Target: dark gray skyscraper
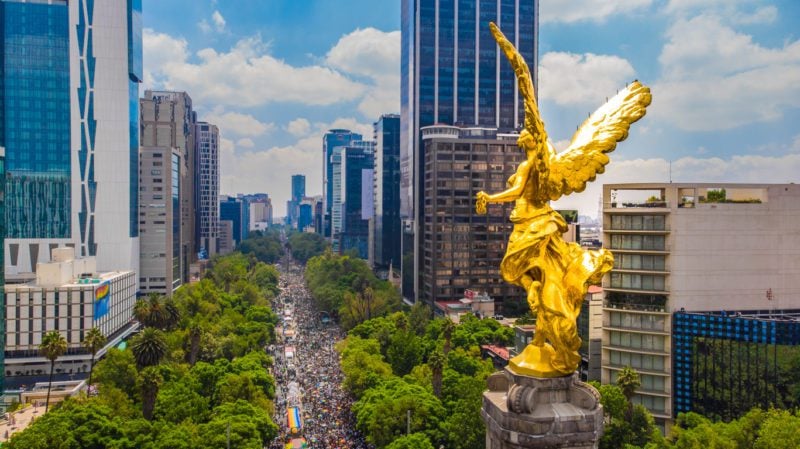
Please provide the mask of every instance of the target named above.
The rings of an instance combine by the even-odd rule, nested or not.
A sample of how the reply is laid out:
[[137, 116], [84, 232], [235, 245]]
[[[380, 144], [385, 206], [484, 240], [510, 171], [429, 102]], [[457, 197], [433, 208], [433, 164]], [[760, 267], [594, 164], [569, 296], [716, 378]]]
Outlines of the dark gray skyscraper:
[[373, 194], [374, 210], [373, 221], [370, 231], [370, 263], [376, 266], [387, 267], [391, 263], [395, 269], [399, 269], [401, 264], [400, 241], [398, 237], [400, 233], [400, 169], [399, 164], [400, 142], [400, 115], [383, 115], [374, 125], [374, 138], [376, 143], [374, 161], [374, 181]]
[[[513, 71], [500, 51], [489, 29], [488, 22], [495, 22], [523, 56], [532, 69], [534, 84], [538, 86], [536, 71], [538, 60], [538, 0], [402, 0], [401, 21], [401, 147], [400, 159], [401, 179], [401, 214], [413, 234], [415, 248], [420, 248], [420, 221], [424, 203], [425, 157], [420, 129], [435, 124], [494, 129], [502, 133], [518, 130], [523, 122], [524, 110]], [[415, 279], [419, 278], [420, 254], [415, 257]], [[413, 247], [404, 241], [404, 250]]]

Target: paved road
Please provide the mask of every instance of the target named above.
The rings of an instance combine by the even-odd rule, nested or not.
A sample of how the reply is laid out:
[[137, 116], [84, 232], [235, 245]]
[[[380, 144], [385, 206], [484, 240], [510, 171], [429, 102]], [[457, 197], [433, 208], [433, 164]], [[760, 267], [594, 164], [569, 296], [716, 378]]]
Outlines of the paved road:
[[44, 405], [37, 407], [31, 405], [10, 415], [12, 419], [0, 421], [0, 442], [5, 442], [15, 433], [25, 429], [29, 425], [37, 418], [43, 415], [46, 407]]
[[298, 407], [302, 410], [303, 421], [302, 436], [307, 439], [310, 448], [351, 449], [365, 449], [369, 447], [354, 427], [355, 420], [350, 411], [352, 397], [340, 387], [343, 379], [339, 365], [339, 358], [333, 346], [345, 336], [336, 324], [322, 324], [322, 313], [314, 308], [311, 297], [305, 286], [301, 267], [286, 259], [279, 265], [281, 294], [273, 303], [273, 308], [281, 322], [277, 330], [279, 340], [271, 349], [275, 362], [273, 371], [276, 381], [276, 413], [275, 422], [280, 426], [280, 435], [269, 448], [281, 448], [290, 439], [286, 412], [288, 407]]

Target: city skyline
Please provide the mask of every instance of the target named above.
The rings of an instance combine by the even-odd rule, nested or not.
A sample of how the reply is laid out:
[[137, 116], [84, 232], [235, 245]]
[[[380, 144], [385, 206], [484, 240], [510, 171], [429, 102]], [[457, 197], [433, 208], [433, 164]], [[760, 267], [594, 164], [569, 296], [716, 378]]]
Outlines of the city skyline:
[[[714, 182], [796, 182], [800, 159], [800, 133], [791, 124], [800, 119], [800, 91], [790, 88], [800, 77], [800, 44], [793, 29], [800, 15], [800, 6], [787, 1], [771, 2], [754, 0], [730, 2], [671, 0], [665, 3], [646, 0], [607, 2], [577, 1], [542, 1], [539, 54], [540, 104], [554, 143], [562, 149], [577, 124], [619, 88], [636, 78], [653, 87], [654, 104], [641, 129], [633, 131], [625, 148], [612, 156], [616, 163], [585, 193], [562, 200], [557, 207], [579, 209], [582, 214], [596, 215], [601, 183], [654, 180], [695, 181], [701, 178]], [[145, 87], [186, 90], [203, 105], [198, 118], [219, 124], [221, 132], [221, 194], [269, 191], [276, 201], [276, 216], [285, 215], [284, 205], [290, 196], [290, 174], [306, 174], [309, 194], [321, 194], [321, 137], [329, 128], [346, 128], [367, 136], [381, 113], [399, 113], [400, 1], [380, 2], [352, 0], [346, 6], [318, 0], [295, 6], [288, 2], [212, 2], [144, 2]], [[310, 27], [316, 31], [313, 36], [303, 32]]]

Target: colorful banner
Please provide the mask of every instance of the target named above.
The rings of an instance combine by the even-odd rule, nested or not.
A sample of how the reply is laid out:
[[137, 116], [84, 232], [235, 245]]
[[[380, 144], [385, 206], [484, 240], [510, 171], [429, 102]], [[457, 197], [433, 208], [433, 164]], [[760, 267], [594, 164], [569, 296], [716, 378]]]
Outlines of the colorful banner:
[[107, 314], [109, 310], [110, 294], [110, 282], [104, 282], [95, 288], [94, 294], [95, 298], [94, 307], [94, 320], [101, 318]]
[[302, 428], [302, 424], [299, 407], [289, 407], [287, 410], [287, 417], [288, 427], [292, 433], [299, 432]]

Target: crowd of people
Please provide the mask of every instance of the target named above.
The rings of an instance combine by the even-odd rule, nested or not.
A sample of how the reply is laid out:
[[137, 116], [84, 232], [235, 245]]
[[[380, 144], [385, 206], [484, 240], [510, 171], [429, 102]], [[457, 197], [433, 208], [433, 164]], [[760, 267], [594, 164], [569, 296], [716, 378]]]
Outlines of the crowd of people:
[[[302, 438], [306, 440], [309, 448], [350, 449], [366, 449], [371, 448], [355, 428], [355, 419], [351, 412], [352, 397], [342, 388], [343, 376], [340, 369], [338, 355], [333, 346], [346, 336], [337, 325], [330, 321], [328, 312], [316, 310], [304, 282], [302, 268], [285, 259], [279, 266], [281, 277], [280, 283], [281, 293], [272, 304], [281, 321], [276, 329], [277, 343], [269, 348], [275, 360], [273, 371], [276, 382], [276, 414], [275, 421], [279, 427], [279, 435], [269, 448], [283, 449], [289, 440]], [[301, 429], [291, 429], [286, 410], [291, 407], [297, 407], [301, 410], [302, 424]]]

